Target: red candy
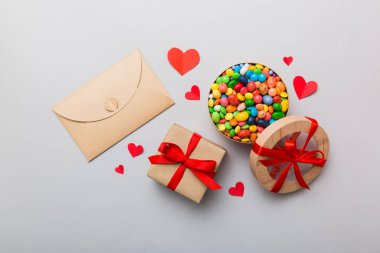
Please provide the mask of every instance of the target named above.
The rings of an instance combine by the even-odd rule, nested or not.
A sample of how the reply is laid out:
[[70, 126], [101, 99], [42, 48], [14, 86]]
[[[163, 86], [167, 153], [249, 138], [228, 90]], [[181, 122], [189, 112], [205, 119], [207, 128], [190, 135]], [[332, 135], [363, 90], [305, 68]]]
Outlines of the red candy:
[[233, 89], [237, 92], [241, 92], [240, 91], [244, 86], [242, 83], [238, 82], [234, 87]]
[[236, 95], [235, 94], [231, 94], [228, 96], [228, 100], [231, 105], [237, 106], [239, 103], [239, 101]]
[[239, 137], [243, 139], [244, 138], [248, 138], [250, 135], [250, 131], [248, 130], [242, 129], [244, 130], [240, 130], [238, 134]]
[[280, 103], [281, 101], [281, 97], [277, 95], [278, 96], [273, 97], [273, 102], [276, 103]]
[[254, 82], [250, 81], [247, 85], [247, 88], [249, 92], [251, 92], [255, 91], [256, 87], [256, 84]]
[[243, 95], [245, 95], [248, 91], [247, 87], [244, 87], [240, 89], [240, 93]]

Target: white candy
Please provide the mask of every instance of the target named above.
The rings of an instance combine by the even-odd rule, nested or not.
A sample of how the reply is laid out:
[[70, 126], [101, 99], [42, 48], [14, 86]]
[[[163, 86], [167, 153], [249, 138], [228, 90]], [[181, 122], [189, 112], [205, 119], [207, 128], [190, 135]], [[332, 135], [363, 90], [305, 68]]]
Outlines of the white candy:
[[245, 75], [248, 70], [249, 64], [247, 63], [241, 68], [240, 73], [241, 75]]
[[215, 105], [214, 108], [215, 111], [219, 112], [221, 108], [221, 106], [219, 105]]

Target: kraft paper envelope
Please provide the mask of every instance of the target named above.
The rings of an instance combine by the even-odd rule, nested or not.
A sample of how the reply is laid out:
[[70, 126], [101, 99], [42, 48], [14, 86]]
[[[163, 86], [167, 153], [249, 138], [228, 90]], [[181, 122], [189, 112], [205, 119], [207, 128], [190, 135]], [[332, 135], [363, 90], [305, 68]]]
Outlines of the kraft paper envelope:
[[54, 106], [53, 110], [61, 122], [77, 144], [85, 156], [89, 161], [93, 159], [105, 151], [125, 137], [137, 129], [174, 104], [174, 102], [138, 49], [129, 55], [94, 79], [86, 84]]

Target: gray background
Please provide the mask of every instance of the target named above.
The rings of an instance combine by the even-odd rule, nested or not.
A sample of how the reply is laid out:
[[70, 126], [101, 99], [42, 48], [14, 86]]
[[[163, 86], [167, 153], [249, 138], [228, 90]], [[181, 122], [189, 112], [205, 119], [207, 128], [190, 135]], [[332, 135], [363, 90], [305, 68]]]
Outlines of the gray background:
[[[186, 3], [178, 1], [2, 1], [0, 5], [0, 103], [1, 113], [0, 138], [0, 252], [292, 252], [380, 252], [379, 156], [378, 117], [380, 96], [379, 45], [380, 1], [190, 1]], [[291, 99], [290, 114], [308, 115], [316, 118], [329, 134], [331, 142], [331, 156], [322, 174], [311, 186], [313, 191], [302, 191], [285, 196], [278, 196], [265, 191], [253, 177], [248, 166], [249, 147], [230, 142], [215, 131], [207, 112], [207, 92], [214, 78], [229, 65], [247, 60], [264, 63], [279, 73], [287, 83]], [[53, 104], [136, 48], [140, 48], [176, 102], [175, 106], [147, 124], [89, 164], [51, 111]], [[154, 153], [167, 130], [174, 121], [196, 131], [226, 148], [228, 154], [216, 178], [225, 189], [217, 192], [208, 192], [199, 206], [157, 184], [145, 176], [149, 164], [146, 156]], [[199, 49], [202, 61], [194, 70], [182, 77], [170, 66], [166, 58], [167, 50], [173, 47]], [[299, 102], [291, 85], [295, 74], [320, 83], [318, 93]], [[228, 188], [240, 180], [245, 183], [246, 190], [244, 198], [229, 197]], [[201, 87], [201, 101], [186, 101], [183, 95], [194, 83]], [[144, 154], [132, 160], [126, 148], [128, 142], [141, 143], [145, 148]], [[294, 55], [294, 63], [289, 67], [282, 62], [282, 56]], [[121, 163], [127, 168], [124, 175], [115, 174], [114, 167]]]

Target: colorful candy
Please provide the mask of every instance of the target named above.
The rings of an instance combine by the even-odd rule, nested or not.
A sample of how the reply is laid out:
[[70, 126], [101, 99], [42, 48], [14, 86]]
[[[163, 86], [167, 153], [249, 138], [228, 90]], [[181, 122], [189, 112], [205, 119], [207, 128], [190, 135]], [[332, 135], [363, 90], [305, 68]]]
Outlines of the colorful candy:
[[236, 141], [245, 143], [254, 142], [263, 130], [268, 126], [277, 120], [285, 117], [289, 107], [288, 96], [285, 85], [277, 74], [272, 70], [265, 66], [258, 64], [245, 63], [235, 65], [225, 70], [215, 81], [211, 86], [208, 103], [210, 115], [218, 130], [226, 136]]

